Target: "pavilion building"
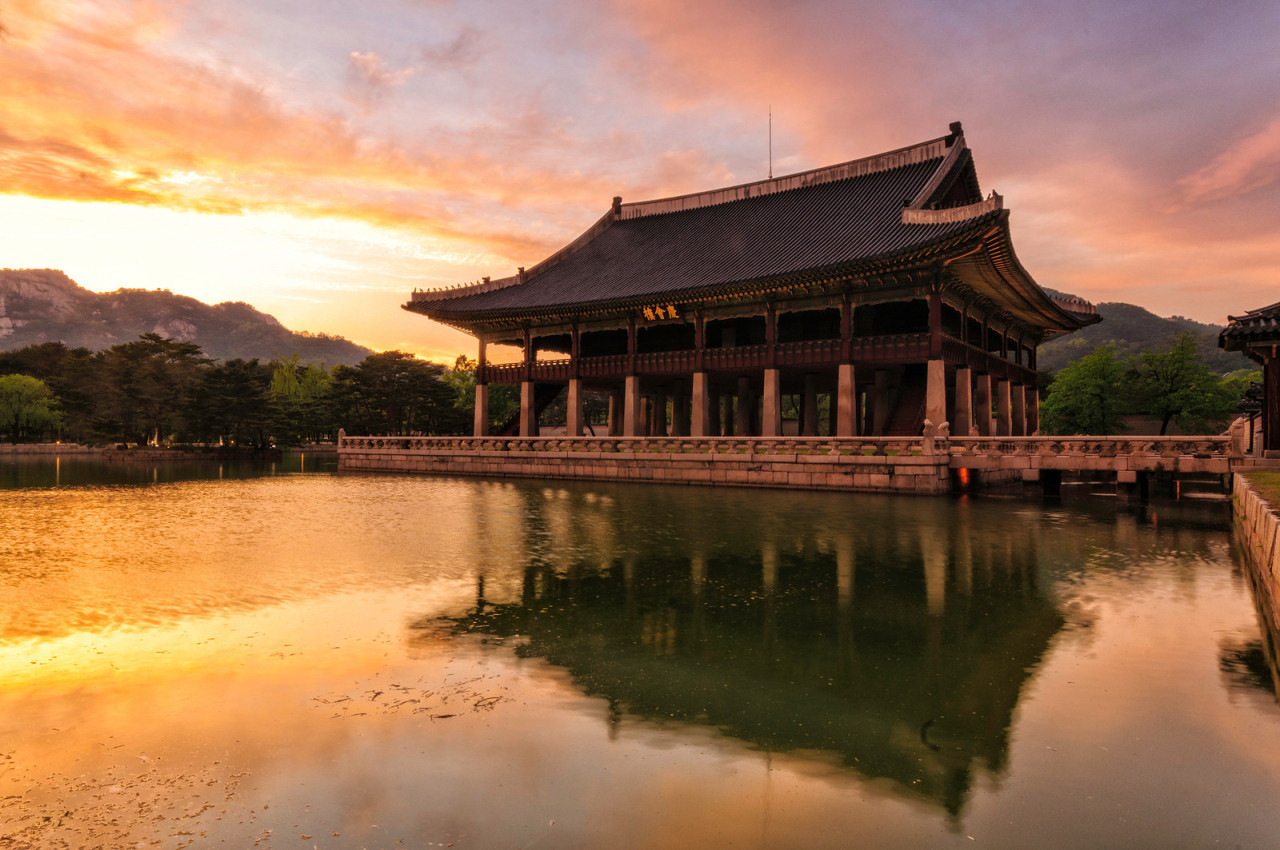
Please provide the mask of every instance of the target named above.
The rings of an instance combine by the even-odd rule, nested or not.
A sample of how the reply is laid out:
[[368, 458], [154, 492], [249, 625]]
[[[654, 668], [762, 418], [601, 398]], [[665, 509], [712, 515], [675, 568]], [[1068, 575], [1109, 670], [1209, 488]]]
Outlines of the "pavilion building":
[[1280, 456], [1280, 302], [1250, 311], [1241, 316], [1228, 316], [1228, 324], [1219, 334], [1219, 347], [1229, 351], [1240, 351], [1263, 368], [1260, 439], [1257, 448], [1263, 457]]
[[[616, 436], [784, 436], [783, 396], [799, 399], [797, 433], [807, 436], [919, 436], [926, 419], [959, 435], [1025, 435], [1037, 431], [1036, 348], [1041, 342], [1099, 320], [1091, 303], [1052, 297], [1038, 286], [1014, 256], [1003, 199], [993, 192], [984, 199], [960, 123], [953, 123], [949, 135], [887, 153], [789, 176], [660, 200], [614, 204], [594, 226], [544, 261], [511, 277], [431, 292], [414, 292], [404, 308], [463, 330], [479, 339], [475, 436], [489, 436], [488, 384], [520, 384], [520, 414], [499, 431], [537, 437], [539, 411], [567, 390], [567, 435], [582, 435], [584, 392], [608, 393], [610, 434]], [[486, 347], [500, 344], [521, 347], [522, 363], [488, 364]]]

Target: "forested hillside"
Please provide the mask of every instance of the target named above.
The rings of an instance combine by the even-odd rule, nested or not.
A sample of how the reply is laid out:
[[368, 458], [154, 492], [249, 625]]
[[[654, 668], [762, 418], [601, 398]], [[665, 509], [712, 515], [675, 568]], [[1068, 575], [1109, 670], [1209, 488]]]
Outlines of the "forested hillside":
[[0, 270], [0, 352], [48, 342], [60, 342], [69, 347], [100, 351], [150, 332], [175, 341], [197, 343], [206, 356], [221, 360], [237, 358], [269, 360], [275, 356], [297, 354], [303, 362], [354, 365], [372, 352], [342, 337], [290, 331], [274, 318], [242, 302], [228, 302], [212, 305], [164, 290], [123, 289], [100, 294], [84, 289], [59, 270], [4, 270]]
[[1184, 333], [1194, 334], [1201, 360], [1209, 369], [1219, 374], [1255, 367], [1243, 354], [1221, 351], [1216, 344], [1221, 327], [1202, 323], [1179, 316], [1163, 318], [1141, 307], [1123, 302], [1104, 302], [1096, 305], [1103, 321], [1044, 344], [1039, 348], [1037, 365], [1040, 370], [1054, 372], [1096, 350], [1102, 344], [1113, 343], [1117, 357], [1123, 359], [1140, 351], [1168, 348]]

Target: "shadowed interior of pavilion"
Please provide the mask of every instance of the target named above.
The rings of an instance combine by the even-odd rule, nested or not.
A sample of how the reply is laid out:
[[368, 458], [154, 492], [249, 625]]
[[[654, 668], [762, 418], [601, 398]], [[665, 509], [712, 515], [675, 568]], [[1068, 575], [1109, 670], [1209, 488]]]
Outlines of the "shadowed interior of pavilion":
[[[919, 436], [925, 420], [950, 423], [954, 435], [1018, 436], [1038, 430], [1035, 351], [1040, 342], [1098, 320], [1092, 304], [1049, 297], [1014, 257], [1003, 200], [993, 192], [984, 199], [962, 129], [957, 122], [946, 137], [815, 171], [678, 197], [624, 205], [617, 197], [609, 211], [579, 238], [538, 265], [508, 278], [413, 295], [404, 308], [472, 333], [479, 340], [475, 435], [538, 436], [539, 414], [559, 396], [565, 397], [565, 436], [584, 434], [583, 395], [594, 391], [608, 398], [607, 431], [610, 436], [782, 436], [784, 396], [796, 397], [794, 433], [809, 436]], [[521, 412], [495, 428], [488, 419], [488, 384], [519, 384]], [[519, 363], [489, 364], [489, 345], [517, 346], [523, 354]]]

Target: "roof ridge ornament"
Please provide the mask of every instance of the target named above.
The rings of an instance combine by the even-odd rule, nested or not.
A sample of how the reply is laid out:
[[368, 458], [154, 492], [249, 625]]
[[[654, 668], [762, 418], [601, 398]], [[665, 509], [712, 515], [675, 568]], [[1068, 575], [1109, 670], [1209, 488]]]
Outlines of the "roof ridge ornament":
[[902, 224], [948, 224], [974, 219], [1004, 209], [1003, 197], [993, 190], [988, 198], [980, 202], [963, 206], [939, 209], [922, 209], [907, 207], [902, 210]]

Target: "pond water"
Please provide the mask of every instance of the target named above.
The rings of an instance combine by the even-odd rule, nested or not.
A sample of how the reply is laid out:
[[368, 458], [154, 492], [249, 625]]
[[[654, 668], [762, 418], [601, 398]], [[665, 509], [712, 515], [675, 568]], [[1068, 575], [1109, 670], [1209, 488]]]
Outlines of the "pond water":
[[617, 848], [1275, 847], [1280, 831], [1280, 725], [1269, 648], [1234, 544], [1225, 501], [1195, 498], [1132, 509], [1104, 500], [961, 499], [336, 474], [323, 460], [258, 467], [124, 469], [66, 460], [0, 467], [0, 847]]

